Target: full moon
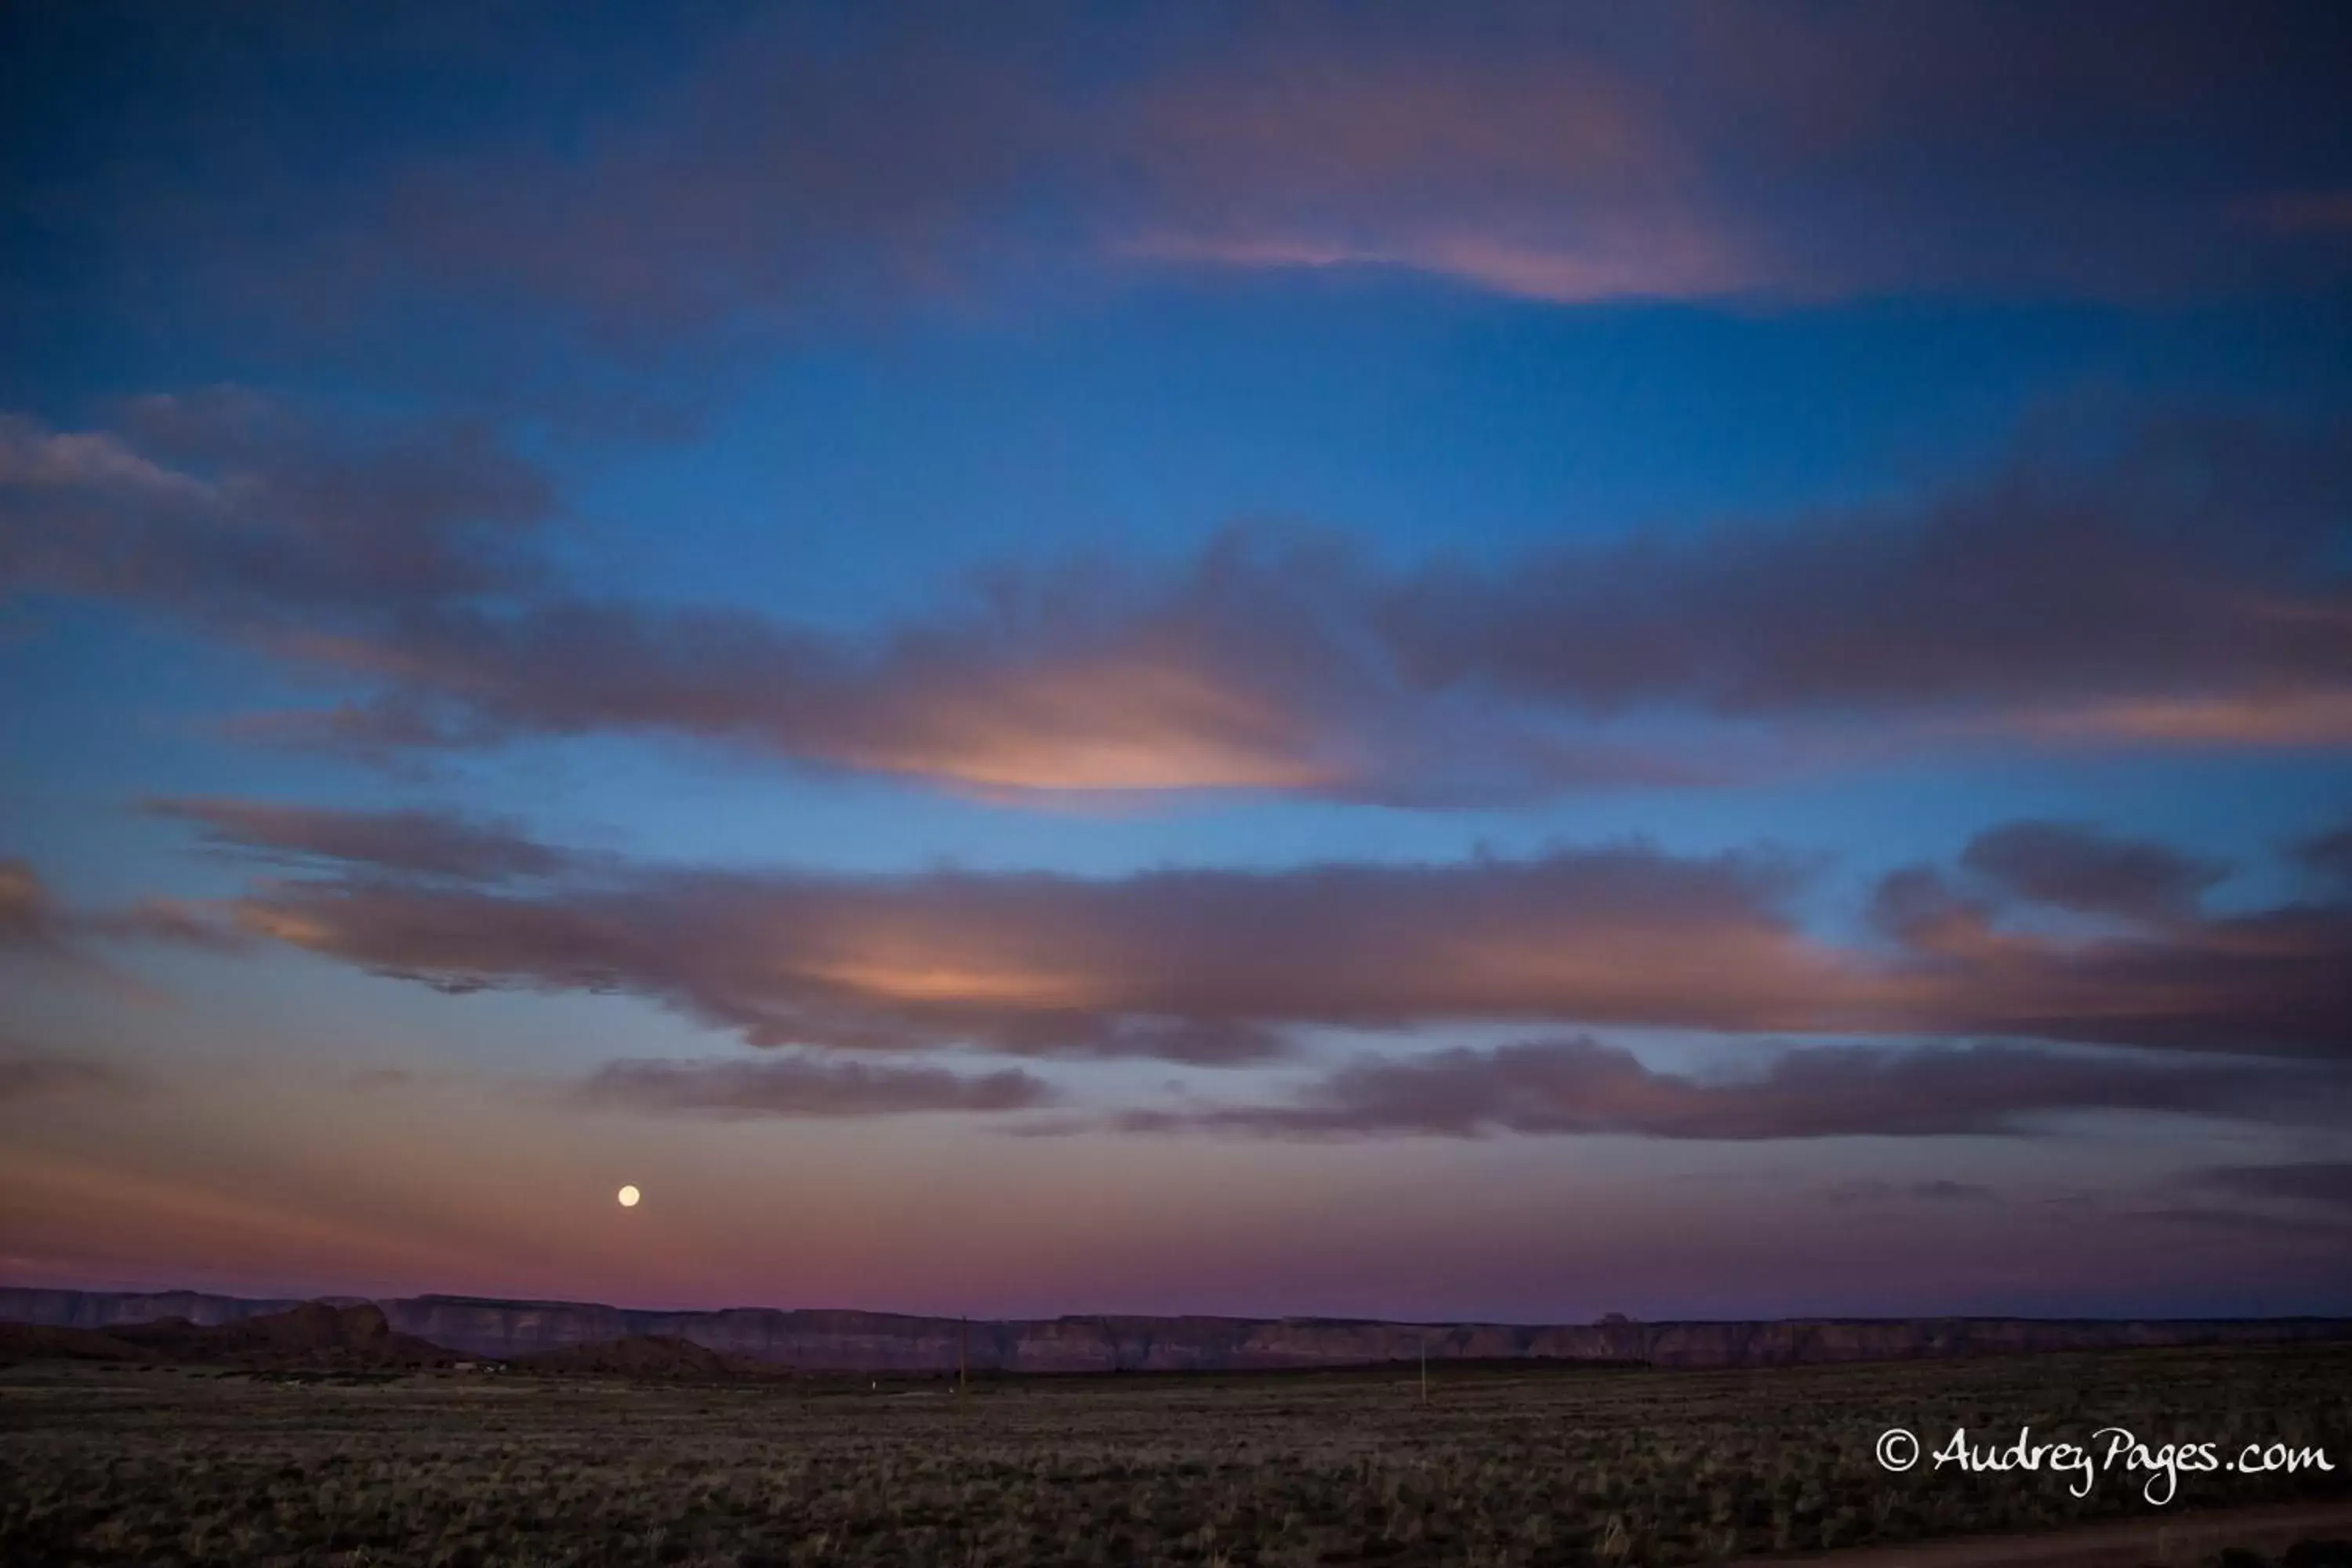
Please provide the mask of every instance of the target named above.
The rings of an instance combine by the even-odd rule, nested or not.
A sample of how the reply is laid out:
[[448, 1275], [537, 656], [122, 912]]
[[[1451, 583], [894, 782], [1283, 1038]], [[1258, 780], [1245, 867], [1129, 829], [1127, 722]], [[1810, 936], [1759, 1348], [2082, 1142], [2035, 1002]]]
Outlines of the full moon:
[[641, 1194], [639, 1189], [632, 1184], [621, 1186], [617, 1194], [617, 1200], [622, 1207], [634, 1207], [640, 1202]]

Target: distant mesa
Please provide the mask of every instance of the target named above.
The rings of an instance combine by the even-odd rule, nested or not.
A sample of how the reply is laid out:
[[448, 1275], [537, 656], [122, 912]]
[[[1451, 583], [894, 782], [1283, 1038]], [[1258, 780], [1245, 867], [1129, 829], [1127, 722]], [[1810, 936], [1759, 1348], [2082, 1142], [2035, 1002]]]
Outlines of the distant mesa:
[[1020, 1373], [1299, 1370], [1418, 1363], [1527, 1361], [1688, 1367], [1748, 1367], [2142, 1347], [2352, 1342], [2352, 1319], [2110, 1321], [1982, 1318], [1647, 1322], [1614, 1313], [1582, 1325], [1431, 1324], [1333, 1319], [1104, 1316], [996, 1321], [832, 1310], [639, 1310], [594, 1304], [425, 1295], [365, 1303], [246, 1300], [195, 1292], [134, 1294], [0, 1287], [0, 1358], [47, 1356], [317, 1367], [451, 1366], [457, 1360], [498, 1361], [539, 1370], [657, 1377], [698, 1377], [773, 1373]]

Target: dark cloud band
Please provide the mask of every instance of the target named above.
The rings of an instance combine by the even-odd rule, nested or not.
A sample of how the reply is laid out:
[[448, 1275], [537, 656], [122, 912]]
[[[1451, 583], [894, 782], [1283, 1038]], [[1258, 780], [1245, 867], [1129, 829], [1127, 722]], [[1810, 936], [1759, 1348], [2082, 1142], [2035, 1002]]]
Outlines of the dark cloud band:
[[1469, 1138], [1505, 1132], [1535, 1136], [1609, 1134], [1680, 1140], [1753, 1141], [1864, 1136], [1911, 1137], [2015, 1133], [2059, 1113], [2121, 1110], [2327, 1122], [2344, 1108], [2347, 1086], [2339, 1077], [2282, 1070], [2268, 1064], [2189, 1065], [2137, 1056], [2088, 1058], [2013, 1047], [1904, 1049], [1856, 1047], [1799, 1047], [1770, 1056], [1760, 1071], [1711, 1078], [1654, 1070], [1626, 1050], [1583, 1037], [1350, 1065], [1323, 1078], [1291, 1102], [1123, 1114], [1111, 1123], [1129, 1131], [1208, 1131], [1303, 1139], [1414, 1135]]

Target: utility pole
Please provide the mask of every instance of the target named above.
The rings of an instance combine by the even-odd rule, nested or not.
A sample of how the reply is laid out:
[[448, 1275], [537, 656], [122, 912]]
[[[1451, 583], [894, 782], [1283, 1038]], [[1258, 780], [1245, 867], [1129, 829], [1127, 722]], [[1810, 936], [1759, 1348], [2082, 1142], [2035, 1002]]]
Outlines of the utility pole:
[[1421, 1401], [1424, 1405], [1428, 1403], [1429, 1396], [1426, 1334], [1424, 1331], [1420, 1336], [1420, 1372]]
[[961, 1402], [968, 1389], [968, 1316], [960, 1320], [958, 1397]]

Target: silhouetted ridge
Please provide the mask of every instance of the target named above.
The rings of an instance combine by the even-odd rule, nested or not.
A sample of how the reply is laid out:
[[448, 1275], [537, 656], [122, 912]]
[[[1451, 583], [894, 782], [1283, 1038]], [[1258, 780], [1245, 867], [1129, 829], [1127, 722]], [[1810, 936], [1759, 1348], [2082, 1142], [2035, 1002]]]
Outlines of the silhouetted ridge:
[[234, 1365], [256, 1369], [393, 1370], [449, 1364], [457, 1352], [394, 1330], [383, 1308], [373, 1303], [341, 1304], [320, 1300], [202, 1325], [176, 1313], [143, 1321], [109, 1316], [106, 1328], [18, 1322], [0, 1323], [0, 1355], [11, 1359], [69, 1359]]

